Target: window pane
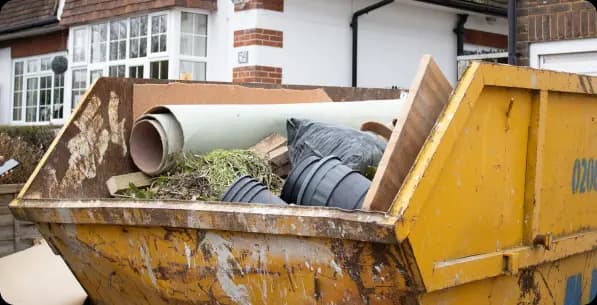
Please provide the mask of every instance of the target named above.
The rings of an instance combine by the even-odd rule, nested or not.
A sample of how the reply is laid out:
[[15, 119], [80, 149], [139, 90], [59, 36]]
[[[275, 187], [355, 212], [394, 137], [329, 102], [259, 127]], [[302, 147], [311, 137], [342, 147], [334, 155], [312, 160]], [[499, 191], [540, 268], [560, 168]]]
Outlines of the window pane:
[[181, 15], [181, 32], [186, 33], [194, 33], [193, 28], [193, 18], [192, 13], [184, 12], [182, 12]]
[[119, 41], [119, 48], [118, 55], [118, 59], [125, 59], [126, 57], [126, 40], [122, 40], [124, 41]]
[[166, 34], [161, 34], [159, 37], [159, 51], [161, 52], [165, 52], [167, 48], [166, 49], [167, 44], [166, 39], [167, 38]]
[[44, 76], [40, 78], [39, 102], [39, 121], [49, 121], [51, 114], [51, 105], [52, 83], [52, 76]]
[[86, 86], [87, 69], [79, 69], [77, 70], [73, 70], [72, 85], [72, 95], [71, 106], [73, 110], [85, 92]]
[[139, 57], [145, 57], [147, 54], [147, 39], [148, 38], [144, 37], [140, 39], [139, 44]]
[[126, 58], [126, 50], [127, 28], [127, 24], [126, 20], [110, 22], [110, 60], [120, 60]]
[[116, 60], [117, 58], [118, 46], [117, 42], [110, 42], [110, 60]]
[[118, 24], [117, 22], [113, 22], [111, 23], [110, 24], [110, 41], [112, 41], [117, 40], [119, 36], [118, 28]]
[[141, 16], [137, 17], [130, 18], [130, 37], [129, 58], [146, 57], [147, 39], [147, 16]]
[[194, 43], [193, 48], [193, 54], [194, 56], [205, 57], [206, 55], [206, 49], [207, 37], [195, 36], [193, 42]]
[[23, 62], [16, 62], [15, 65], [15, 75], [22, 75], [23, 73], [23, 64], [24, 66]]
[[121, 39], [126, 39], [127, 35], [127, 28], [126, 21], [124, 20], [119, 22], [118, 22], [120, 34], [119, 37]]
[[139, 18], [137, 17], [133, 17], [131, 18], [130, 19], [130, 29], [131, 33], [130, 37], [138, 37], [139, 35]]
[[206, 57], [207, 41], [206, 37], [207, 33], [207, 15], [184, 12], [181, 15], [181, 30], [180, 53], [184, 55], [188, 55], [200, 57]]
[[207, 35], [207, 15], [199, 14], [193, 14], [194, 16], [194, 33], [197, 34], [203, 35]]
[[114, 66], [110, 66], [109, 69], [109, 76], [112, 77], [125, 77], [125, 65], [116, 65]]
[[185, 80], [195, 80], [202, 81], [206, 80], [206, 63], [204, 62], [180, 61], [180, 73], [179, 78]]
[[151, 20], [152, 24], [151, 25], [151, 52], [164, 52], [168, 49], [166, 43], [167, 37], [166, 30], [167, 32], [167, 15], [161, 15], [159, 16], [153, 16]]
[[45, 57], [41, 59], [41, 68], [40, 66], [41, 71], [46, 71], [51, 70], [51, 58], [49, 57]]
[[193, 55], [192, 48], [192, 40], [193, 36], [191, 35], [185, 34], [181, 34], [181, 38], [180, 53], [186, 55]]
[[87, 32], [85, 28], [81, 28], [73, 31], [73, 58], [74, 62], [82, 62], [86, 60], [85, 51], [87, 42], [86, 39], [86, 34]]
[[28, 78], [27, 81], [26, 104], [26, 108], [25, 119], [26, 122], [33, 122], [37, 121], [38, 85], [38, 77]]
[[90, 73], [90, 84], [94, 82], [97, 79], [103, 75], [103, 70], [99, 69], [100, 70], [91, 70]]
[[134, 78], [143, 78], [144, 66], [130, 66], [129, 69], [129, 77]]
[[22, 91], [15, 91], [13, 95], [13, 118], [11, 118], [15, 121], [18, 121], [22, 120], [22, 100], [23, 96], [22, 95]]
[[167, 60], [165, 61], [159, 61], [151, 62], [150, 65], [150, 78], [159, 79], [168, 79], [168, 62]]
[[64, 74], [55, 74], [54, 77], [54, 92], [52, 110], [52, 115], [53, 119], [62, 119], [63, 117], [64, 90]]
[[39, 69], [40, 61], [37, 59], [27, 60], [27, 73], [30, 73], [39, 71]]
[[167, 31], [167, 15], [162, 15], [160, 16], [159, 17], [159, 32], [162, 33], [166, 33]]
[[12, 121], [18, 121], [22, 120], [23, 94], [23, 76], [24, 62], [15, 62], [14, 69], [13, 92], [13, 106]]
[[91, 62], [102, 62], [106, 60], [107, 33], [107, 24], [98, 24], [91, 27]]
[[151, 33], [154, 34], [159, 33], [159, 29], [160, 17], [158, 16], [153, 16], [151, 20], [152, 23], [151, 28]]

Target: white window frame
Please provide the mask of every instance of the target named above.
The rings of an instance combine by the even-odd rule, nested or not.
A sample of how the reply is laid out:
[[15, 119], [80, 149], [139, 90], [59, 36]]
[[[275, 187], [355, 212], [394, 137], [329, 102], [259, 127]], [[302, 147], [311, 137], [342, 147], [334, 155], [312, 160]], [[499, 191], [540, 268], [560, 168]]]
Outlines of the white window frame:
[[[173, 19], [175, 28], [179, 30], [174, 33], [172, 38], [174, 42], [170, 44], [176, 45], [175, 55], [171, 57], [174, 62], [170, 64], [171, 70], [170, 77], [171, 79], [173, 75], [176, 79], [180, 78], [180, 60], [195, 62], [204, 62], [206, 65], [205, 80], [209, 80], [209, 63], [210, 47], [213, 42], [210, 39], [213, 26], [212, 21], [212, 17], [209, 11], [198, 9], [188, 9], [175, 9]], [[181, 54], [180, 50], [181, 34], [181, 27], [182, 29], [181, 18], [182, 12], [207, 15], [207, 19], [206, 56], [202, 57]]]
[[[63, 84], [63, 109], [62, 118], [58, 119], [53, 119], [53, 111], [51, 111], [50, 120], [46, 121], [39, 121], [40, 94], [39, 93], [41, 84], [40, 77], [51, 76], [52, 85], [50, 94], [51, 102], [50, 107], [53, 107], [54, 99], [54, 79], [55, 73], [51, 70], [31, 72], [27, 72], [27, 63], [31, 60], [39, 60], [41, 69], [41, 59], [49, 57], [52, 59], [57, 56], [66, 56], [66, 52], [54, 52], [45, 54], [33, 56], [17, 58], [12, 60], [10, 73], [11, 77], [10, 98], [9, 113], [11, 125], [26, 125], [30, 126], [37, 125], [62, 125], [69, 113], [67, 105], [68, 100], [66, 96], [67, 92], [66, 80], [68, 71], [64, 72]], [[26, 122], [27, 84], [27, 79], [32, 77], [38, 78], [37, 99], [37, 103], [36, 107], [37, 111], [35, 122]], [[22, 100], [21, 108], [21, 120], [13, 120], [14, 100], [15, 77], [14, 73], [17, 62], [23, 62], [23, 79], [21, 96]]]
[[[168, 60], [168, 79], [180, 79], [180, 61], [184, 60], [196, 62], [205, 62], [206, 66], [205, 79], [209, 80], [209, 62], [208, 58], [211, 51], [212, 39], [213, 17], [210, 11], [200, 9], [174, 8], [169, 10], [165, 10], [148, 13], [133, 14], [122, 17], [118, 17], [91, 23], [70, 28], [68, 41], [69, 59], [70, 64], [65, 76], [64, 99], [65, 115], [71, 113], [72, 87], [72, 71], [85, 68], [87, 72], [86, 79], [88, 88], [92, 85], [90, 81], [91, 71], [102, 70], [102, 76], [108, 76], [110, 65], [125, 65], [125, 77], [130, 77], [129, 70], [131, 66], [143, 66], [143, 78], [150, 78], [150, 62]], [[180, 55], [180, 43], [181, 15], [182, 11], [191, 13], [207, 15], [207, 49], [206, 56], [202, 57], [184, 55]], [[145, 57], [130, 58], [130, 41], [131, 35], [130, 18], [147, 16], [147, 51]], [[110, 22], [114, 22], [126, 19], [127, 28], [126, 49], [126, 59], [110, 61]], [[106, 24], [107, 30], [106, 61], [91, 63], [91, 25]], [[167, 15], [166, 52], [151, 52], [151, 37], [152, 17]], [[73, 32], [80, 29], [85, 29], [86, 33], [85, 56], [85, 61], [79, 62], [74, 62], [74, 37]]]

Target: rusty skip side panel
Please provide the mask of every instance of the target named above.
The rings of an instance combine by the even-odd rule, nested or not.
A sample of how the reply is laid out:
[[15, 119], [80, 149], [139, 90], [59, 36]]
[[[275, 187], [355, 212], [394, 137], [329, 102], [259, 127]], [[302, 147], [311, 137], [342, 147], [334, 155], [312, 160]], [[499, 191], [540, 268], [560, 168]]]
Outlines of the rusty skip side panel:
[[21, 196], [33, 198], [93, 198], [110, 197], [104, 182], [112, 176], [133, 172], [135, 168], [129, 156], [128, 147], [128, 140], [132, 123], [132, 97], [133, 81], [128, 79], [101, 78], [87, 91], [73, 114], [52, 145], [23, 189]]
[[154, 226], [205, 229], [289, 235], [336, 238], [383, 243], [396, 243], [394, 230], [396, 217], [376, 212], [350, 211], [318, 207], [285, 206], [275, 207], [267, 205], [174, 201], [125, 201], [113, 199], [70, 201], [66, 200], [32, 199], [18, 199], [12, 203], [12, 211], [17, 217], [40, 223], [91, 224], [107, 224], [137, 226]]
[[397, 304], [417, 304], [415, 286], [408, 276], [400, 248], [396, 245], [360, 242], [336, 239], [314, 238], [190, 229], [179, 229], [159, 227], [135, 227], [111, 225], [42, 224], [38, 225], [41, 231], [60, 252], [96, 304], [153, 304], [242, 304], [337, 304]]

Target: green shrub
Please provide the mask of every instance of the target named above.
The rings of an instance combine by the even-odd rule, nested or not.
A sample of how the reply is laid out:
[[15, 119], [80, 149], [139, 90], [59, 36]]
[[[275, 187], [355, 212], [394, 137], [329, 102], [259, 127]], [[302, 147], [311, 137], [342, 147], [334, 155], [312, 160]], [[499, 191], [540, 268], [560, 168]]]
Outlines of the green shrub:
[[0, 126], [0, 154], [6, 158], [13, 158], [17, 160], [21, 163], [17, 169], [8, 175], [0, 178], [0, 184], [24, 183], [28, 179], [50, 145], [56, 134], [56, 128], [45, 126]]

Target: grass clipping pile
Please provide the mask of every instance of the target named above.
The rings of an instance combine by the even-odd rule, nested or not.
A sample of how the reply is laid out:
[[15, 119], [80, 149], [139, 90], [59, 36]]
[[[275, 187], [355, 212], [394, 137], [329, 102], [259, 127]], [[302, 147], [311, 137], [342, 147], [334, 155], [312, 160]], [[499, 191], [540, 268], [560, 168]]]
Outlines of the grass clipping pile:
[[129, 191], [125, 193], [125, 197], [130, 197], [144, 199], [167, 199], [213, 201], [218, 201], [231, 184], [238, 178], [248, 174], [265, 185], [275, 194], [279, 194], [282, 186], [283, 180], [273, 172], [267, 160], [248, 150], [215, 150], [207, 154], [203, 155], [183, 154], [178, 158], [176, 167], [166, 175], [154, 178], [151, 186], [146, 189], [138, 189], [131, 185]]

